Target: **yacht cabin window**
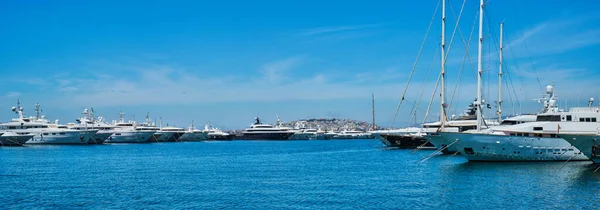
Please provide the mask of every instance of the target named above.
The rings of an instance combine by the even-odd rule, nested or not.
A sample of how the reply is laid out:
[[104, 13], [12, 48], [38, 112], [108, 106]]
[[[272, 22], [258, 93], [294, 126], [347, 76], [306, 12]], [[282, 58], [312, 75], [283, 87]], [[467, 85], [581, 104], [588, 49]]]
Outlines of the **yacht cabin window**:
[[502, 122], [501, 125], [514, 125], [518, 123], [515, 121], [510, 120], [506, 120]]
[[572, 115], [567, 115], [566, 118], [567, 121], [572, 121]]
[[560, 115], [539, 115], [541, 116], [537, 116], [537, 120], [535, 121], [561, 121], [561, 119]]

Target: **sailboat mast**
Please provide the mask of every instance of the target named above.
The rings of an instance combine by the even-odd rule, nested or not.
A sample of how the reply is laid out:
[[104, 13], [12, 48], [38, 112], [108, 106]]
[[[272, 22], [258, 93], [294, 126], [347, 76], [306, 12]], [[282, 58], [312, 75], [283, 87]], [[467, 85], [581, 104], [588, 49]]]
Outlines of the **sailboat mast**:
[[372, 93], [372, 130], [374, 131], [376, 130], [375, 121], [375, 113], [374, 98], [374, 93]]
[[445, 56], [445, 33], [446, 5], [446, 0], [442, 0], [442, 14], [441, 47], [441, 86], [440, 105], [441, 103], [440, 112], [440, 122], [443, 128], [443, 126], [447, 119], [446, 115], [445, 106], [445, 102], [446, 98], [445, 94], [446, 90], [445, 85], [445, 65], [446, 61]]
[[476, 101], [477, 109], [477, 131], [480, 131], [483, 123], [481, 122], [483, 121], [482, 117], [482, 90], [481, 92], [482, 84], [482, 56], [483, 34], [483, 13], [484, 1], [480, 0], [479, 17], [479, 32], [478, 55], [478, 65], [477, 88], [477, 103]]
[[501, 124], [502, 120], [502, 81], [503, 71], [502, 67], [503, 59], [503, 24], [501, 21], [500, 26], [500, 39], [499, 44], [500, 42], [499, 51], [499, 71], [498, 90], [498, 111], [497, 109], [498, 120]]

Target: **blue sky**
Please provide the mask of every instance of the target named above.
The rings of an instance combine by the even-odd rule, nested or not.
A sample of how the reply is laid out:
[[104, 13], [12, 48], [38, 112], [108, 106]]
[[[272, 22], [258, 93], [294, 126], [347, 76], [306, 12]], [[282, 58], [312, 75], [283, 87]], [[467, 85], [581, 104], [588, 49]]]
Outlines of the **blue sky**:
[[[228, 129], [247, 127], [257, 115], [272, 123], [278, 114], [282, 120], [313, 117], [334, 117], [370, 121], [371, 93], [375, 93], [377, 123], [389, 126], [438, 1], [433, 0], [421, 1], [241, 1], [237, 0], [203, 1], [7, 1], [0, 2], [0, 69], [2, 73], [0, 95], [1, 119], [6, 122], [15, 115], [9, 109], [20, 98], [27, 114], [32, 114], [35, 102], [41, 103], [47, 116], [65, 123], [73, 121], [85, 107], [94, 106], [99, 114], [109, 119], [117, 119], [119, 109], [125, 112], [127, 118], [142, 119], [148, 111], [153, 118], [163, 117], [164, 122], [184, 127], [193, 119], [198, 127], [208, 121]], [[540, 96], [540, 88], [554, 81], [562, 104], [584, 104], [589, 97], [598, 96], [598, 47], [600, 43], [600, 16], [596, 11], [600, 3], [596, 1], [530, 1], [508, 0], [490, 2], [486, 8], [484, 34], [485, 92], [489, 102], [496, 100], [498, 22], [505, 21], [505, 69], [515, 88], [504, 90], [516, 94], [521, 104], [512, 106], [506, 95], [505, 112], [534, 112], [540, 107], [532, 99]], [[440, 35], [440, 16], [438, 12], [406, 97], [410, 103], [419, 100], [419, 94], [426, 83], [417, 118], [422, 122], [439, 70], [439, 57], [436, 53]], [[475, 95], [475, 75], [472, 66], [477, 66], [474, 61], [465, 65], [451, 111], [460, 112]], [[448, 95], [452, 93], [466, 51], [458, 32], [447, 57]], [[464, 40], [467, 40], [477, 14], [477, 1], [467, 1], [459, 24]], [[448, 46], [463, 1], [448, 1], [446, 38]], [[399, 115], [398, 124], [408, 123], [411, 104], [403, 103]], [[477, 27], [469, 48], [471, 58], [476, 60], [476, 45]], [[437, 115], [439, 100], [435, 96], [432, 119]], [[427, 77], [432, 60], [432, 74]]]

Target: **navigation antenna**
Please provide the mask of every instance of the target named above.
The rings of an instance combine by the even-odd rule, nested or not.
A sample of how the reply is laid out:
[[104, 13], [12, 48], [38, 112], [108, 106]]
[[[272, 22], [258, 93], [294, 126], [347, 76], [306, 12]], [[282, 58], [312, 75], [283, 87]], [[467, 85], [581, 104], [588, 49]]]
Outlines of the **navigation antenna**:
[[36, 103], [35, 106], [36, 115], [36, 119], [40, 119], [40, 112], [42, 111], [41, 108], [40, 104], [38, 103]]
[[120, 121], [122, 123], [124, 123], [124, 118], [125, 114], [121, 111], [119, 111]]

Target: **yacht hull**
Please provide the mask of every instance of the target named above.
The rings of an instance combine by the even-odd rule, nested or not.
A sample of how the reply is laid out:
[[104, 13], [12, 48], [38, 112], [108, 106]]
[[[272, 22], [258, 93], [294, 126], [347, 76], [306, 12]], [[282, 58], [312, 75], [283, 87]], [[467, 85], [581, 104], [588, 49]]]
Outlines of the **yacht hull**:
[[34, 136], [32, 135], [9, 135], [5, 134], [1, 136], [0, 137], [0, 146], [21, 146], [24, 144]]
[[154, 133], [155, 132], [143, 132], [128, 131], [124, 132], [116, 132], [108, 138], [105, 142], [106, 143], [144, 143], [148, 142], [148, 139], [151, 139]]
[[429, 142], [421, 136], [413, 136], [405, 134], [382, 133], [380, 134], [374, 134], [377, 139], [378, 139], [388, 147], [394, 147], [402, 149], [416, 149], [422, 146], [426, 148], [429, 147], [434, 147], [434, 145]]
[[166, 141], [171, 142], [179, 141], [180, 137], [184, 135], [185, 133], [184, 131], [180, 131], [174, 132], [168, 131], [170, 132], [165, 132], [167, 133], [171, 133], [170, 138], [167, 138]]
[[160, 137], [158, 139], [159, 142], [166, 142], [173, 138], [174, 133], [170, 132], [161, 131], [160, 133], [161, 133]]
[[456, 154], [458, 151], [455, 144], [452, 144], [452, 142], [449, 142], [439, 136], [440, 135], [436, 133], [432, 133], [424, 136], [424, 138], [428, 141], [439, 150], [439, 149], [443, 148], [445, 148], [440, 151], [444, 154]]
[[312, 138], [315, 138], [316, 136], [316, 134], [308, 133], [298, 133], [294, 134], [288, 139], [293, 140], [308, 140]]
[[456, 141], [455, 145], [460, 153], [469, 161], [496, 162], [514, 162], [527, 161], [531, 162], [544, 161], [586, 161], [590, 159], [562, 138], [533, 137], [515, 136], [510, 136], [494, 134], [480, 134], [458, 133], [451, 133], [439, 132], [440, 136], [448, 142], [452, 142]]
[[109, 138], [112, 134], [112, 132], [104, 132], [102, 133], [98, 132], [88, 140], [88, 144], [103, 144], [105, 140]]
[[182, 141], [204, 141], [209, 139], [207, 133], [205, 132], [188, 132], [190, 131], [186, 132], [177, 140]]
[[208, 134], [207, 137], [208, 135], [208, 140], [217, 141], [230, 141], [232, 140], [231, 135], [214, 135]]
[[357, 139], [372, 139], [374, 138], [373, 135], [335, 135], [331, 137], [328, 139], [333, 140], [340, 140]]
[[88, 144], [89, 139], [93, 137], [97, 131], [85, 131], [75, 132], [53, 131], [44, 131], [39, 133], [35, 133], [31, 139], [26, 142], [26, 144]]
[[159, 133], [157, 132], [153, 134], [152, 135], [147, 141], [148, 142], [159, 142], [159, 139], [162, 134], [163, 133]]
[[563, 134], [559, 134], [559, 138], [560, 137], [564, 139], [575, 147], [592, 160], [596, 164], [600, 164], [600, 136], [592, 135], [581, 135]]
[[240, 135], [235, 135], [231, 137], [234, 140], [289, 140], [289, 138], [295, 133], [244, 133]]

